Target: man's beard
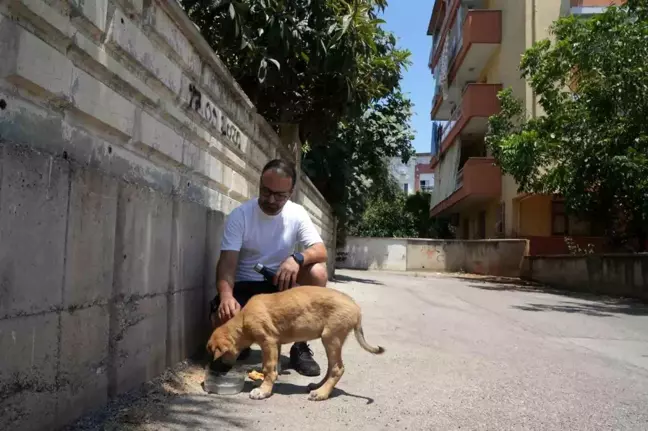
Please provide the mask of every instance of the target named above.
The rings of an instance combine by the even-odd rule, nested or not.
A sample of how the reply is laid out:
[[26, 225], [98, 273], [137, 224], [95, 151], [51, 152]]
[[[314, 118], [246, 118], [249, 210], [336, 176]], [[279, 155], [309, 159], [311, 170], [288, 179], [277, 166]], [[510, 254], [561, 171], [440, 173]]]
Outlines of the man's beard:
[[261, 201], [260, 204], [261, 209], [265, 212], [272, 215], [276, 214], [280, 211], [282, 207], [279, 205], [275, 204], [271, 204], [267, 202], [266, 202]]

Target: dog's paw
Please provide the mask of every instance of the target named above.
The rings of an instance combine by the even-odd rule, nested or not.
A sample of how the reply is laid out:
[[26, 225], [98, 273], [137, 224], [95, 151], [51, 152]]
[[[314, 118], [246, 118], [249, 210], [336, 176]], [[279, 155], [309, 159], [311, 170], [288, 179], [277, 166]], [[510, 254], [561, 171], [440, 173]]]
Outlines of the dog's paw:
[[324, 394], [317, 390], [314, 390], [310, 392], [309, 397], [308, 399], [312, 401], [322, 401], [328, 399], [328, 394]]
[[271, 395], [271, 393], [267, 393], [263, 391], [259, 388], [254, 388], [250, 393], [249, 395], [250, 399], [257, 400], [261, 400], [267, 398]]

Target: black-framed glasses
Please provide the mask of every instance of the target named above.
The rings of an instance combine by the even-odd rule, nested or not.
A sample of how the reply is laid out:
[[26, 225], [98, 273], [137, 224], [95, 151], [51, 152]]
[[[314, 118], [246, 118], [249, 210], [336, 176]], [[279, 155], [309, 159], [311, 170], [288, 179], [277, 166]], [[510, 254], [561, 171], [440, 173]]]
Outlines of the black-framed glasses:
[[291, 194], [291, 192], [279, 192], [273, 191], [265, 187], [261, 187], [260, 190], [260, 195], [265, 198], [269, 198], [272, 196], [277, 201], [284, 201], [289, 199]]

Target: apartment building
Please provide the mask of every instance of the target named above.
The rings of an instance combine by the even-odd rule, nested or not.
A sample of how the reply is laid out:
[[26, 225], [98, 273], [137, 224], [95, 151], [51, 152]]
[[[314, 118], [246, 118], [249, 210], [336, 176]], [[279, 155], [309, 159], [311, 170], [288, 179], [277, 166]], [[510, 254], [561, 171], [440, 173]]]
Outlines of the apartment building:
[[569, 14], [589, 15], [600, 12], [614, 0], [435, 0], [427, 34], [433, 38], [429, 62], [436, 84], [430, 117], [434, 121], [431, 164], [437, 182], [432, 195], [431, 216], [449, 217], [457, 228], [458, 238], [471, 239], [502, 237], [530, 238], [532, 254], [558, 253], [567, 252], [564, 236], [573, 236], [591, 243], [601, 239], [591, 238], [590, 226], [566, 216], [563, 201], [553, 196], [519, 194], [516, 182], [509, 175], [503, 175], [486, 148], [484, 141], [488, 125], [488, 118], [500, 110], [497, 94], [502, 88], [510, 86], [532, 116], [542, 115], [541, 108], [529, 86], [520, 77], [518, 66], [523, 52], [538, 40], [548, 37], [551, 24], [560, 17]]
[[406, 164], [402, 163], [401, 157], [395, 157], [390, 159], [390, 173], [398, 183], [400, 188], [407, 194], [414, 194], [419, 191], [430, 193], [434, 185], [434, 175], [433, 170], [430, 166], [432, 153], [418, 153]]

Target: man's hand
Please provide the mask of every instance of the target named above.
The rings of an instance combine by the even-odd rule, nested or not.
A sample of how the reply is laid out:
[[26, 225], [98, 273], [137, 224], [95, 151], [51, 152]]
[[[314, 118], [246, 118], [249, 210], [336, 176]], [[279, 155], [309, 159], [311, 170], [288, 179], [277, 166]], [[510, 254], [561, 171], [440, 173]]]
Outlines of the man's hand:
[[218, 308], [218, 316], [221, 323], [222, 324], [226, 322], [237, 314], [241, 309], [240, 305], [232, 295], [226, 295], [220, 298], [220, 304]]
[[296, 261], [291, 255], [281, 264], [273, 281], [280, 291], [286, 290], [290, 288], [295, 285], [300, 268], [299, 264]]

